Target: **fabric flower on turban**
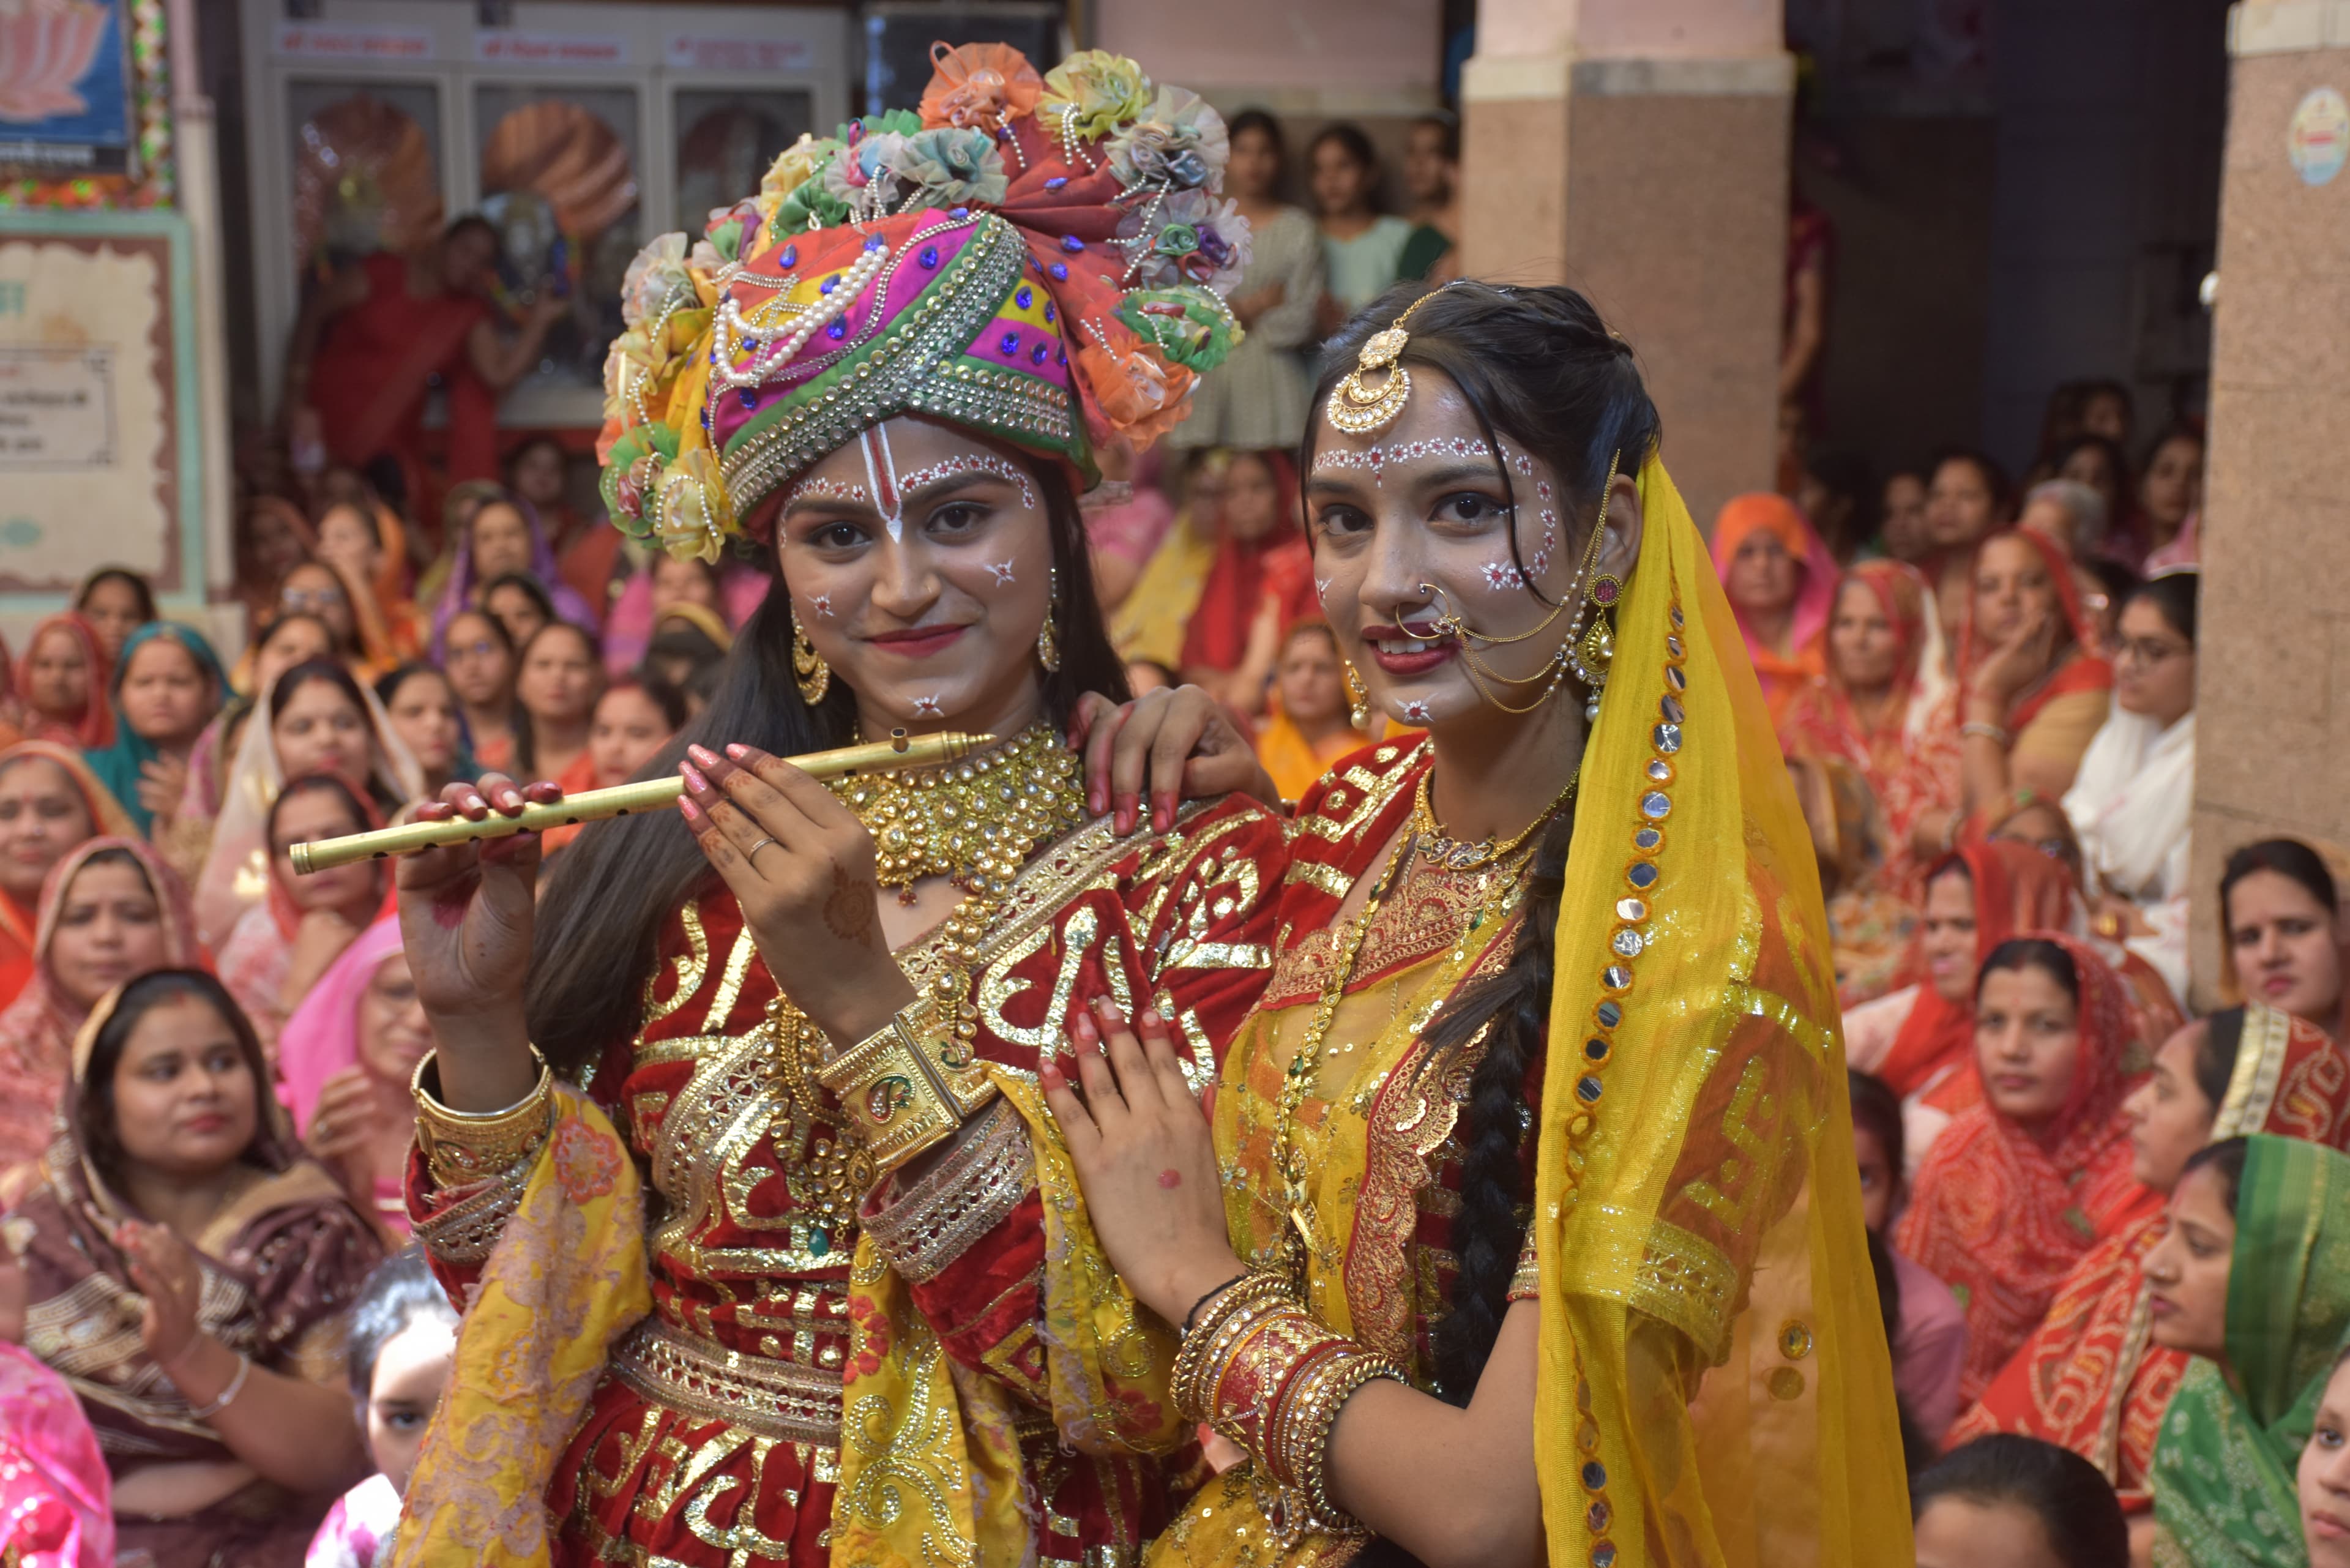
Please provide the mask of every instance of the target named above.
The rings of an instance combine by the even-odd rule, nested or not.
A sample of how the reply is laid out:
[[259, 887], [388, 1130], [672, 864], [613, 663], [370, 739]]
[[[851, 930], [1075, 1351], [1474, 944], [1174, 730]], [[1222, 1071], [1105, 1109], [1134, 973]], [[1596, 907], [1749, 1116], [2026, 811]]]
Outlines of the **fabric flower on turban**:
[[993, 131], [1004, 124], [1032, 113], [1044, 89], [1044, 82], [1019, 50], [1000, 43], [964, 45], [951, 49], [939, 42], [932, 45], [933, 77], [920, 101], [920, 112], [924, 127]]
[[630, 263], [624, 276], [621, 292], [621, 310], [624, 325], [632, 327], [656, 319], [674, 300], [694, 295], [694, 285], [688, 264], [690, 239], [683, 232], [661, 234], [643, 248]]
[[757, 247], [752, 236], [757, 234], [765, 219], [755, 201], [746, 199], [732, 207], [712, 210], [705, 229], [705, 242], [720, 265], [736, 260]]
[[649, 504], [658, 493], [663, 470], [679, 448], [678, 431], [660, 422], [634, 425], [621, 432], [604, 455], [600, 487], [605, 504], [616, 526], [633, 537], [643, 538], [650, 531], [647, 516]]
[[929, 129], [903, 139], [895, 171], [915, 189], [916, 203], [945, 209], [1003, 202], [1009, 185], [1003, 159], [992, 136], [980, 130]]
[[1146, 114], [1113, 132], [1107, 146], [1112, 170], [1126, 186], [1152, 185], [1170, 190], [1221, 189], [1230, 147], [1223, 118], [1197, 94], [1178, 87], [1161, 86]]
[[1237, 285], [1253, 254], [1253, 232], [1233, 201], [1217, 199], [1197, 189], [1180, 191], [1159, 202], [1132, 210], [1120, 223], [1120, 244], [1137, 269], [1137, 280], [1142, 286], [1159, 289], [1196, 284], [1225, 296]]
[[841, 150], [843, 143], [834, 138], [818, 139], [804, 132], [800, 139], [775, 160], [763, 178], [756, 203], [764, 218], [773, 226], [786, 200], [808, 182]]
[[1078, 367], [1111, 433], [1126, 436], [1139, 448], [1147, 445], [1189, 415], [1188, 395], [1196, 377], [1182, 366], [1163, 364], [1137, 343], [1105, 348], [1087, 342], [1077, 353]]
[[1140, 118], [1153, 104], [1153, 84], [1136, 61], [1099, 49], [1075, 53], [1045, 76], [1045, 90], [1037, 111], [1058, 134], [1065, 125], [1084, 140], [1103, 138], [1124, 122]]
[[603, 372], [604, 418], [623, 427], [650, 414], [650, 404], [666, 396], [667, 383], [709, 323], [716, 292], [707, 278], [722, 259], [707, 242], [690, 242], [682, 233], [658, 236], [633, 259], [623, 280], [621, 306], [624, 328], [608, 348]]
[[1195, 286], [1163, 289], [1139, 289], [1125, 295], [1117, 311], [1118, 318], [1155, 348], [1164, 358], [1201, 375], [1218, 367], [1245, 334], [1219, 297]]
[[716, 456], [706, 447], [699, 447], [669, 463], [659, 477], [658, 511], [653, 525], [657, 540], [673, 559], [699, 559], [713, 565], [721, 559], [724, 540], [736, 530], [736, 520]]

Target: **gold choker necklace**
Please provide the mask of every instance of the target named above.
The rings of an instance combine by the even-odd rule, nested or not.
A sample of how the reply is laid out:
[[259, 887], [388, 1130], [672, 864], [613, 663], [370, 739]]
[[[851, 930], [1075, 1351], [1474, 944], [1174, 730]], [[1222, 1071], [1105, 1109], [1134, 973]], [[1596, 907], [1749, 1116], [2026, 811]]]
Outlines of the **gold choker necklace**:
[[911, 903], [911, 884], [924, 877], [945, 875], [969, 893], [989, 898], [1006, 891], [1035, 848], [1075, 828], [1085, 819], [1080, 758], [1064, 744], [1055, 725], [1041, 720], [1000, 747], [941, 769], [877, 774], [838, 780], [828, 785], [873, 834], [879, 885], [901, 889], [901, 900]]
[[1430, 863], [1454, 872], [1482, 870], [1513, 857], [1572, 800], [1579, 779], [1579, 768], [1555, 799], [1526, 828], [1502, 844], [1490, 837], [1474, 846], [1447, 837], [1434, 818], [1430, 800], [1432, 768], [1421, 775], [1416, 793], [1411, 827], [1418, 854]]

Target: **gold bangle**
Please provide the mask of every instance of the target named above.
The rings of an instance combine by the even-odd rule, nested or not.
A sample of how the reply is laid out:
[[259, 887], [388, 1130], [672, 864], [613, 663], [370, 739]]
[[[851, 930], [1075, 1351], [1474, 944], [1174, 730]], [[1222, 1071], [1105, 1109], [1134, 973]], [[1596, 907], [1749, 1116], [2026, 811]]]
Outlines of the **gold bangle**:
[[1395, 1361], [1348, 1343], [1296, 1375], [1283, 1389], [1278, 1407], [1263, 1424], [1268, 1434], [1266, 1479], [1278, 1485], [1287, 1502], [1277, 1522], [1291, 1535], [1284, 1546], [1315, 1533], [1346, 1536], [1367, 1533], [1361, 1522], [1334, 1503], [1327, 1490], [1327, 1460], [1330, 1438], [1342, 1407], [1354, 1393], [1367, 1382], [1388, 1377], [1409, 1386], [1408, 1373]]
[[816, 1074], [818, 1082], [837, 1097], [874, 1166], [877, 1178], [893, 1170], [952, 1136], [963, 1121], [963, 1112], [926, 1046], [925, 1035], [935, 1015], [925, 998], [901, 1010], [879, 1030], [840, 1054]]
[[411, 1076], [411, 1093], [418, 1106], [417, 1139], [435, 1184], [446, 1188], [470, 1184], [508, 1168], [535, 1154], [551, 1131], [554, 1076], [543, 1055], [535, 1045], [530, 1048], [540, 1073], [532, 1091], [515, 1106], [490, 1114], [454, 1111], [438, 1099], [437, 1052], [427, 1052]]
[[1170, 1393], [1180, 1413], [1194, 1422], [1209, 1422], [1215, 1414], [1214, 1392], [1225, 1368], [1250, 1330], [1272, 1314], [1295, 1309], [1295, 1303], [1284, 1277], [1268, 1271], [1255, 1271], [1220, 1291], [1203, 1306], [1193, 1327], [1182, 1335], [1172, 1374]]

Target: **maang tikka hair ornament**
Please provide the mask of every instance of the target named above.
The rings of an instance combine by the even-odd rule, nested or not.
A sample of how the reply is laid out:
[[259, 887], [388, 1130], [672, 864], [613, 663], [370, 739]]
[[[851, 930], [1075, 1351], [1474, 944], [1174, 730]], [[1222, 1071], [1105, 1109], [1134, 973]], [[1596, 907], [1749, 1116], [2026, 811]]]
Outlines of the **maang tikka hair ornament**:
[[[1603, 485], [1601, 504], [1575, 576], [1565, 593], [1541, 622], [1525, 632], [1504, 638], [1480, 633], [1468, 627], [1440, 584], [1421, 583], [1421, 593], [1432, 596], [1440, 608], [1432, 635], [1420, 637], [1399, 620], [1400, 628], [1418, 640], [1431, 641], [1449, 636], [1460, 640], [1466, 670], [1482, 700], [1513, 715], [1529, 713], [1541, 707], [1571, 672], [1586, 689], [1586, 720], [1595, 720], [1614, 653], [1612, 629], [1607, 618], [1624, 587], [1621, 578], [1594, 572], [1604, 540], [1613, 486], [1620, 467], [1620, 451], [1613, 455]], [[1542, 635], [1572, 604], [1575, 611], [1563, 641], [1543, 667], [1528, 677], [1513, 678], [1500, 673], [1480, 659], [1477, 647], [1513, 646]], [[1546, 677], [1549, 682], [1532, 702], [1517, 708], [1501, 700], [1487, 685], [1529, 685]]]
[[[1430, 290], [1406, 308], [1389, 327], [1373, 335], [1361, 345], [1357, 366], [1336, 383], [1325, 412], [1336, 429], [1352, 435], [1370, 434], [1383, 429], [1400, 416], [1409, 400], [1411, 385], [1409, 371], [1399, 362], [1409, 338], [1405, 325], [1416, 311], [1441, 290]], [[1366, 372], [1384, 372], [1386, 377], [1376, 390], [1367, 388], [1361, 379]]]

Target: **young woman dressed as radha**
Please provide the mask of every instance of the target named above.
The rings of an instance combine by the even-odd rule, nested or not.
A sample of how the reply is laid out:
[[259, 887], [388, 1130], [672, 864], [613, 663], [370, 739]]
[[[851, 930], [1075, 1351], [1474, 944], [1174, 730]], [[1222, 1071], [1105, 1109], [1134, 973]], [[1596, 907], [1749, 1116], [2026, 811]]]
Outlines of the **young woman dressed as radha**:
[[1889, 1362], [1864, 1241], [1827, 943], [1813, 857], [1737, 628], [1696, 530], [1657, 456], [1658, 419], [1626, 345], [1570, 290], [1462, 284], [1376, 303], [1338, 339], [1302, 462], [1321, 601], [1369, 701], [1428, 737], [1378, 744], [1342, 761], [1299, 803], [1268, 992], [1227, 1053], [1210, 1129], [1186, 1091], [1180, 1034], [1154, 1009], [1130, 1033], [1113, 997], [1074, 1023], [1077, 1069], [1040, 1074], [1076, 1168], [1094, 1231], [1142, 1304], [1183, 1330], [1174, 1398], [1247, 1453], [1197, 1495], [1149, 1552], [1152, 1564], [1908, 1564], [1910, 1546]]
[[[1241, 795], [1175, 805], [1175, 794], [1266, 784], [1240, 737], [1222, 729], [1155, 764], [1107, 722], [1096, 729], [1105, 781], [1090, 800], [1065, 733], [1126, 691], [1093, 590], [1077, 503], [1095, 442], [1172, 423], [1222, 322], [1210, 282], [1243, 250], [1207, 199], [1224, 138], [1212, 110], [1112, 56], [1082, 55], [1045, 78], [1001, 48], [949, 53], [922, 118], [892, 113], [785, 153], [758, 202], [724, 214], [692, 254], [672, 235], [634, 274], [606, 483], [624, 524], [704, 559], [744, 541], [775, 576], [706, 711], [646, 768], [684, 775], [681, 809], [590, 824], [536, 902], [537, 844], [525, 836], [430, 852], [398, 867], [403, 946], [439, 1051], [420, 1065], [409, 1210], [442, 1280], [470, 1301], [447, 1399], [411, 1481], [396, 1563], [648, 1562], [701, 1567], [1134, 1562], [1199, 1472], [1193, 1427], [1169, 1399], [1176, 1337], [1121, 1288], [1088, 1231], [1065, 1150], [1035, 1085], [1076, 992], [1107, 992], [1173, 1019], [1202, 1086], [1264, 980], [1285, 854], [1279, 817]], [[991, 732], [1000, 742], [952, 766], [819, 784], [781, 759], [898, 731]], [[494, 775], [446, 788], [426, 814], [512, 812], [555, 791]]]

